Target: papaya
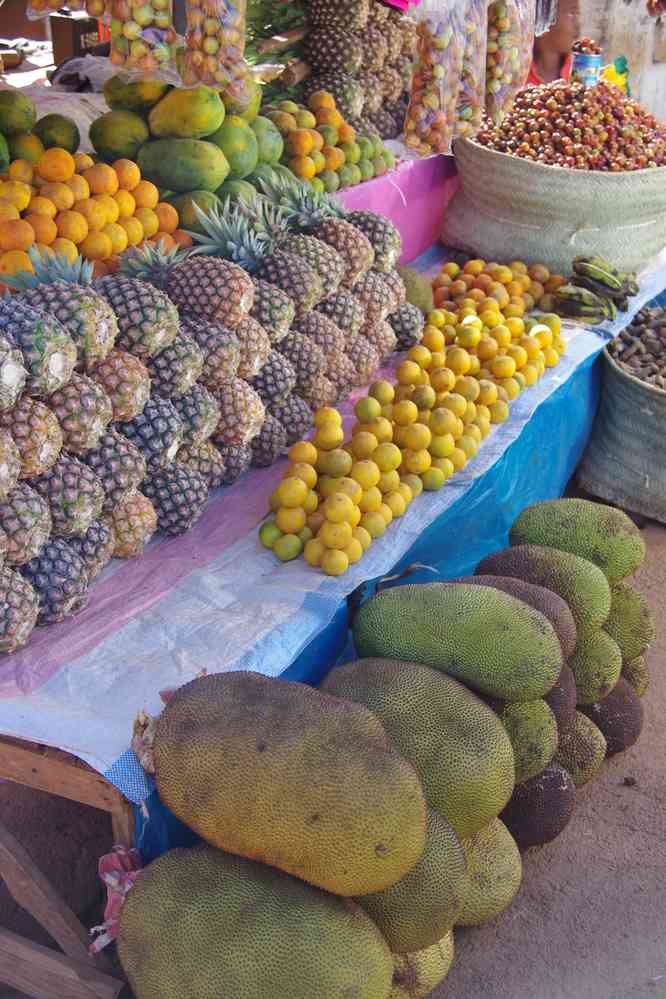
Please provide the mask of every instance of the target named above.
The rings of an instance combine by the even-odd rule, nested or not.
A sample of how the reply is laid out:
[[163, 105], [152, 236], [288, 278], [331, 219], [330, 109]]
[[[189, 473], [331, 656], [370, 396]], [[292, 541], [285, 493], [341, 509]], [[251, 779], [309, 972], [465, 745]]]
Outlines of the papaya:
[[179, 227], [184, 230], [205, 235], [205, 231], [198, 221], [194, 208], [194, 204], [208, 214], [213, 207], [219, 207], [219, 199], [215, 194], [205, 190], [197, 190], [189, 192], [173, 195], [163, 198], [177, 210], [179, 218]]
[[174, 89], [164, 97], [151, 110], [148, 117], [149, 128], [153, 136], [160, 138], [201, 138], [217, 131], [225, 120], [225, 107], [217, 91], [205, 85], [189, 89]]
[[165, 188], [179, 193], [197, 190], [216, 191], [226, 179], [229, 174], [229, 164], [222, 150], [215, 143], [194, 139], [158, 139], [144, 143], [140, 150], [137, 161], [143, 177], [151, 181], [160, 188]]
[[250, 78], [243, 85], [244, 92], [242, 100], [229, 88], [222, 93], [222, 98], [228, 114], [240, 117], [248, 123], [252, 123], [258, 116], [262, 100], [262, 88], [254, 79]]
[[247, 203], [251, 202], [259, 196], [257, 191], [252, 184], [244, 180], [226, 180], [216, 192], [218, 197], [222, 199], [229, 198], [233, 201], [241, 199]]
[[31, 163], [36, 163], [44, 152], [44, 146], [40, 139], [32, 133], [24, 132], [12, 136], [8, 140], [9, 151], [11, 159], [24, 159]]
[[11, 159], [8, 145], [6, 140], [3, 135], [0, 134], [0, 173], [4, 173], [8, 169]]
[[0, 90], [0, 132], [6, 137], [33, 130], [37, 118], [35, 106], [31, 100], [17, 90]]
[[103, 97], [111, 110], [130, 110], [138, 113], [145, 114], [167, 94], [173, 87], [158, 79], [146, 79], [138, 81], [132, 81], [127, 77], [116, 75], [107, 80], [103, 86]]
[[38, 120], [33, 129], [34, 133], [41, 141], [45, 149], [54, 147], [63, 148], [73, 154], [78, 150], [80, 143], [80, 133], [76, 124], [71, 118], [58, 114], [49, 114]]
[[124, 158], [135, 161], [140, 148], [149, 138], [148, 128], [143, 118], [134, 112], [121, 110], [108, 112], [94, 121], [90, 127], [89, 134], [90, 140], [96, 152], [102, 160], [111, 163], [118, 159]]
[[259, 163], [276, 164], [280, 161], [284, 151], [284, 142], [281, 134], [275, 125], [267, 118], [259, 116], [252, 122], [251, 127], [257, 139], [258, 145]]
[[240, 117], [233, 115], [228, 115], [221, 127], [209, 136], [209, 141], [219, 147], [224, 154], [230, 166], [229, 179], [239, 180], [243, 179], [252, 173], [258, 164], [259, 152], [257, 137], [251, 127]]

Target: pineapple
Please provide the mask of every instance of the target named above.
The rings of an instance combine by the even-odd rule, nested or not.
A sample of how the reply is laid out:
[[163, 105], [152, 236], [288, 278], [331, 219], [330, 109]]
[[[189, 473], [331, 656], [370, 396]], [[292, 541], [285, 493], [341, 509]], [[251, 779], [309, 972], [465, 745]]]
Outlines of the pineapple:
[[157, 529], [157, 517], [153, 506], [149, 499], [140, 492], [135, 491], [111, 511], [108, 518], [115, 537], [114, 557], [126, 559], [140, 555]]
[[16, 486], [21, 476], [22, 464], [20, 452], [11, 434], [5, 430], [0, 430], [0, 501], [5, 500], [9, 494]]
[[375, 323], [368, 323], [363, 330], [363, 335], [377, 351], [381, 360], [385, 359], [397, 349], [398, 345], [397, 337], [391, 326], [387, 322], [382, 321]]
[[389, 289], [391, 295], [395, 302], [395, 307], [391, 310], [391, 314], [407, 302], [407, 291], [403, 280], [398, 270], [392, 269], [385, 272], [379, 271], [381, 277]]
[[418, 51], [418, 23], [411, 18], [402, 16], [399, 25], [402, 33], [403, 41], [402, 55], [408, 61], [414, 61]]
[[62, 455], [52, 469], [46, 474], [32, 483], [34, 489], [48, 502], [52, 524], [52, 535], [65, 538], [84, 535], [93, 521], [100, 516], [105, 498], [105, 494], [102, 482], [94, 470], [70, 455]]
[[172, 467], [153, 472], [143, 483], [143, 491], [153, 505], [157, 518], [157, 529], [163, 533], [174, 536], [186, 533], [200, 517], [208, 500], [209, 490], [206, 480], [198, 473], [175, 463]]
[[49, 406], [57, 418], [63, 433], [64, 449], [79, 456], [97, 445], [113, 416], [113, 409], [111, 401], [102, 387], [96, 382], [84, 375], [75, 373], [67, 385], [52, 394], [49, 399]]
[[32, 248], [29, 253], [33, 266], [33, 272], [23, 271], [5, 280], [10, 286], [23, 292], [20, 299], [36, 309], [56, 318], [71, 337], [77, 348], [78, 358], [77, 369], [89, 371], [112, 351], [118, 331], [118, 327], [115, 314], [107, 302], [90, 287], [93, 271], [93, 265], [79, 256], [72, 265], [63, 255], [54, 256], [42, 255]]
[[314, 237], [296, 233], [288, 233], [279, 240], [278, 246], [283, 251], [300, 257], [318, 273], [322, 281], [324, 290], [327, 294], [335, 294], [340, 287], [345, 274], [345, 264], [343, 258], [334, 248], [325, 242]]
[[20, 568], [21, 575], [31, 584], [39, 600], [38, 624], [43, 625], [58, 623], [82, 610], [87, 604], [88, 577], [84, 561], [62, 538], [52, 538], [43, 545], [38, 554]]
[[22, 352], [6, 337], [0, 335], [0, 413], [11, 409], [15, 406], [23, 391], [27, 381], [28, 373], [24, 365]]
[[225, 463], [221, 453], [209, 440], [198, 444], [184, 444], [179, 450], [176, 457], [176, 463], [191, 471], [196, 472], [204, 478], [210, 491], [217, 489], [223, 485], [226, 479], [227, 471]]
[[196, 445], [203, 443], [211, 437], [219, 423], [220, 415], [220, 406], [214, 395], [200, 384], [196, 384], [185, 394], [171, 401], [184, 426], [184, 444]]
[[314, 424], [314, 418], [312, 410], [305, 401], [295, 394], [291, 394], [278, 403], [271, 404], [269, 412], [284, 426], [287, 436], [287, 447], [305, 438], [311, 430]]
[[219, 324], [210, 323], [197, 317], [181, 317], [181, 332], [194, 341], [203, 352], [204, 360], [203, 370], [199, 380], [203, 386], [214, 392], [238, 376], [241, 359], [241, 346], [237, 335]]
[[301, 389], [305, 384], [326, 371], [326, 358], [321, 348], [307, 336], [292, 332], [279, 344], [279, 350], [290, 363], [295, 373], [296, 379], [296, 387], [298, 394], [302, 394]]
[[274, 285], [259, 279], [254, 279], [255, 296], [251, 316], [259, 322], [266, 330], [273, 344], [278, 343], [289, 331], [295, 315], [295, 306], [293, 300], [283, 291]]
[[259, 395], [264, 403], [269, 406], [279, 402], [292, 392], [296, 385], [296, 373], [293, 367], [286, 357], [276, 350], [272, 350], [266, 362], [257, 376], [250, 381], [251, 385]]
[[369, 15], [369, 24], [374, 27], [383, 27], [387, 22], [389, 15], [389, 8], [385, 6], [377, 0], [371, 0]]
[[116, 272], [97, 279], [92, 286], [107, 302], [115, 313], [118, 326], [116, 347], [142, 358], [152, 357], [171, 344], [179, 333], [178, 311], [172, 301], [160, 290], [143, 281]]
[[317, 306], [316, 311], [325, 315], [330, 319], [348, 336], [354, 335], [360, 331], [366, 321], [365, 309], [358, 299], [349, 291], [343, 288], [338, 291], [336, 295], [328, 298]]
[[36, 624], [39, 611], [39, 599], [33, 587], [20, 574], [5, 567], [0, 570], [0, 653], [10, 653], [25, 645]]
[[294, 301], [297, 317], [305, 315], [324, 297], [324, 288], [318, 273], [300, 257], [290, 253], [276, 251], [262, 260], [255, 272], [258, 277], [272, 284], [285, 289], [290, 298]]
[[365, 96], [362, 85], [354, 76], [342, 73], [315, 74], [306, 80], [304, 86], [304, 92], [306, 99], [316, 92], [324, 91], [332, 95], [339, 111], [346, 120], [360, 117], [363, 113]]
[[333, 382], [324, 374], [320, 374], [310, 379], [301, 386], [298, 391], [301, 396], [310, 407], [314, 411], [324, 407], [333, 405], [337, 399], [337, 389]]
[[90, 526], [85, 534], [80, 537], [72, 537], [68, 542], [70, 548], [81, 558], [84, 563], [90, 584], [97, 577], [112, 559], [116, 541], [113, 529], [109, 524], [97, 519]]
[[338, 400], [345, 398], [350, 394], [356, 383], [356, 369], [350, 358], [346, 354], [342, 353], [334, 356], [328, 366], [326, 374], [329, 379], [335, 386]]
[[28, 374], [25, 385], [26, 392], [33, 396], [48, 396], [69, 382], [77, 360], [76, 345], [58, 320], [33, 308], [15, 297], [0, 300], [0, 334], [22, 353], [24, 366]]
[[238, 377], [247, 380], [252, 378], [259, 374], [267, 360], [271, 351], [271, 344], [269, 336], [260, 324], [255, 320], [248, 316], [237, 326], [234, 332], [240, 343], [240, 364], [238, 370]]
[[149, 399], [142, 413], [133, 420], [116, 424], [118, 431], [137, 447], [143, 453], [149, 471], [169, 465], [174, 461], [177, 452], [183, 441], [185, 427], [171, 402], [156, 396]]
[[146, 364], [151, 382], [151, 392], [168, 399], [173, 399], [182, 396], [190, 390], [202, 373], [204, 365], [204, 354], [196, 342], [181, 333], [173, 342], [156, 356], [148, 360]]
[[252, 466], [257, 467], [268, 467], [277, 461], [283, 454], [287, 447], [287, 434], [285, 428], [274, 416], [267, 414], [264, 424], [260, 432], [251, 443], [252, 455]]
[[423, 314], [419, 308], [411, 304], [404, 304], [389, 316], [389, 322], [397, 336], [398, 349], [407, 350], [419, 343], [422, 339], [425, 325]]
[[346, 217], [347, 221], [363, 232], [370, 242], [375, 252], [374, 269], [383, 272], [390, 272], [397, 266], [402, 250], [402, 242], [400, 233], [396, 226], [383, 214], [360, 210], [350, 212]]
[[344, 352], [346, 344], [346, 335], [337, 327], [333, 321], [323, 314], [313, 311], [297, 323], [294, 327], [294, 332], [306, 336], [320, 347], [326, 357], [337, 355]]
[[378, 76], [382, 93], [386, 101], [391, 102], [397, 102], [403, 94], [404, 88], [404, 83], [402, 73], [393, 66], [387, 64], [378, 72]]
[[51, 533], [51, 517], [48, 505], [37, 492], [24, 483], [19, 483], [6, 499], [0, 505], [0, 527], [7, 537], [6, 563], [10, 565], [20, 565], [26, 563], [38, 553]]
[[367, 271], [354, 286], [354, 294], [364, 307], [366, 314], [366, 324], [374, 325], [384, 321], [387, 317], [397, 306], [397, 300], [391, 293], [386, 283], [377, 271]]
[[97, 447], [87, 452], [82, 459], [96, 474], [104, 490], [103, 511], [108, 513], [123, 502], [130, 493], [137, 488], [145, 477], [147, 470], [145, 458], [137, 446], [110, 427], [102, 437]]
[[355, 76], [361, 68], [364, 52], [360, 36], [346, 28], [312, 28], [307, 34], [303, 48], [305, 60], [314, 73], [341, 73]]
[[[370, 114], [375, 113], [381, 109], [383, 101], [383, 95], [381, 89], [381, 84], [376, 72], [364, 67], [363, 71], [359, 75], [359, 82], [363, 88], [365, 93], [364, 114]], [[366, 129], [360, 128], [356, 131], [366, 134]]]
[[234, 483], [248, 471], [251, 465], [252, 457], [252, 451], [249, 445], [220, 444], [216, 447], [225, 466], [225, 474], [223, 482], [226, 486]]
[[401, 60], [404, 41], [403, 31], [401, 27], [402, 15], [397, 11], [390, 11], [386, 23], [381, 29], [388, 46], [388, 62], [392, 63], [396, 63]]
[[388, 43], [384, 33], [385, 26], [377, 27], [369, 25], [363, 33], [363, 66], [368, 70], [374, 73], [379, 73], [383, 68], [388, 59], [389, 51]]
[[11, 434], [18, 450], [21, 464], [19, 479], [30, 479], [44, 474], [51, 469], [59, 457], [63, 444], [63, 435], [55, 414], [44, 404], [25, 395], [13, 409], [0, 414], [0, 426]]
[[235, 379], [220, 389], [217, 396], [221, 411], [220, 420], [213, 436], [216, 443], [240, 446], [249, 444], [260, 431], [265, 417], [265, 407], [260, 397], [248, 383], [240, 379]]
[[132, 354], [115, 349], [94, 369], [93, 378], [105, 391], [111, 402], [114, 421], [130, 421], [141, 414], [150, 396], [151, 383], [148, 371], [144, 363]]
[[348, 341], [346, 352], [355, 367], [357, 375], [356, 385], [360, 386], [369, 383], [380, 365], [380, 358], [378, 352], [362, 334], [357, 334]]
[[366, 28], [370, 12], [370, 0], [306, 0], [306, 15], [310, 24], [319, 28], [328, 29], [342, 28], [344, 30], [356, 30]]

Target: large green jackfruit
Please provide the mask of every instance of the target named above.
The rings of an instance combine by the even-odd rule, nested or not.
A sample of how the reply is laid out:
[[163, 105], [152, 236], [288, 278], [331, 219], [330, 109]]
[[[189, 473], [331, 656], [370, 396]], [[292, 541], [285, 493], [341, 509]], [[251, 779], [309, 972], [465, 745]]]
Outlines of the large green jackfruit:
[[521, 849], [545, 845], [561, 834], [573, 816], [575, 805], [576, 787], [570, 775], [562, 766], [553, 762], [540, 774], [521, 784], [517, 784], [510, 802], [500, 816]]
[[611, 581], [619, 580], [634, 573], [641, 565], [645, 556], [645, 544], [638, 528], [624, 512], [606, 505], [576, 498], [565, 498], [535, 504], [525, 509], [515, 521], [510, 532], [510, 543], [514, 545], [533, 544], [556, 548], [584, 558], [598, 566]]
[[444, 674], [424, 666], [387, 660], [367, 659], [336, 668], [326, 678], [323, 686], [327, 692], [363, 705], [377, 716], [397, 751], [414, 766], [421, 780], [429, 805], [443, 815], [460, 837], [471, 835], [498, 815], [512, 794], [514, 783], [514, 755], [509, 738], [495, 713], [461, 684]]
[[437, 985], [446, 978], [452, 965], [454, 956], [454, 939], [453, 932], [449, 932], [442, 940], [424, 950], [410, 954], [394, 955], [393, 987], [387, 999], [426, 999]]
[[429, 808], [425, 849], [415, 867], [397, 883], [381, 892], [360, 897], [356, 899], [377, 926], [393, 952], [404, 954], [421, 950], [435, 944], [451, 930], [470, 888], [465, 854], [461, 843], [449, 823], [436, 811]]
[[162, 856], [142, 872], [124, 902], [118, 944], [120, 959], [136, 999], [222, 999], [312, 999], [317, 996], [387, 999], [393, 980], [393, 957], [377, 928], [361, 909], [351, 901], [333, 896], [275, 869], [204, 845], [189, 849], [176, 849]]
[[470, 890], [457, 921], [457, 925], [476, 926], [495, 918], [509, 906], [520, 888], [522, 877], [522, 863], [517, 844], [506, 827], [498, 818], [471, 837], [463, 841], [470, 879]]
[[598, 629], [606, 620], [610, 612], [611, 598], [609, 583], [602, 571], [594, 564], [578, 556], [552, 548], [535, 545], [522, 545], [497, 552], [485, 558], [478, 564], [475, 574], [484, 575], [512, 576], [549, 589], [558, 594], [569, 605], [575, 620], [578, 638], [585, 632]]
[[544, 698], [556, 718], [559, 736], [571, 729], [575, 723], [575, 717], [577, 697], [575, 678], [569, 664], [565, 663], [553, 688]]
[[426, 806], [422, 788], [413, 766], [398, 755], [377, 717], [360, 705], [342, 701], [301, 684], [267, 678], [254, 673], [235, 672], [205, 676], [178, 689], [157, 720], [154, 742], [156, 781], [161, 798], [177, 817], [213, 846], [269, 864], [340, 895], [359, 895], [388, 888], [414, 867], [425, 846]]
[[620, 582], [611, 586], [611, 605], [610, 614], [604, 625], [604, 630], [612, 637], [619, 647], [624, 661], [630, 662], [638, 658], [646, 652], [656, 636], [655, 621], [647, 600], [637, 589], [629, 584]]
[[466, 584], [435, 584], [407, 585], [382, 591], [360, 608], [353, 621], [353, 637], [359, 657], [376, 656], [422, 663], [445, 672], [484, 694], [506, 701], [525, 701], [543, 697], [554, 685], [562, 665], [562, 651], [556, 633], [544, 615], [511, 596], [493, 588]]
[[638, 697], [643, 697], [648, 690], [650, 677], [649, 669], [643, 656], [631, 662], [623, 663], [622, 671], [622, 675], [634, 690]]
[[496, 704], [494, 707], [506, 730], [514, 751], [516, 783], [521, 783], [543, 771], [553, 758], [557, 749], [558, 741], [558, 728], [555, 716], [544, 700], [537, 700], [524, 703]]
[[569, 773], [577, 787], [583, 786], [598, 776], [606, 754], [607, 746], [604, 735], [594, 723], [581, 712], [577, 710], [575, 728], [569, 735], [561, 739], [555, 761]]
[[644, 711], [643, 706], [636, 692], [624, 678], [620, 678], [612, 692], [601, 701], [584, 707], [582, 711], [595, 724], [606, 740], [606, 755], [610, 756], [625, 751], [636, 743], [642, 731], [644, 719]]
[[577, 704], [589, 704], [602, 699], [610, 693], [620, 678], [622, 666], [622, 656], [618, 646], [603, 629], [585, 635], [580, 639], [575, 653], [568, 661], [575, 678]]

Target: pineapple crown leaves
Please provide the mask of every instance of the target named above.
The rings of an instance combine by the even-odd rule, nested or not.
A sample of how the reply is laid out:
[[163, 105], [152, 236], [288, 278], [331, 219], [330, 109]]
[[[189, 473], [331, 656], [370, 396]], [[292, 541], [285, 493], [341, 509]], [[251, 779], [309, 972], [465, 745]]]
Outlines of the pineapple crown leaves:
[[346, 214], [341, 205], [329, 195], [316, 192], [307, 184], [295, 178], [292, 180], [277, 174], [269, 180], [262, 177], [258, 182], [263, 193], [273, 204], [282, 210], [287, 225], [294, 229], [305, 231], [315, 227], [327, 218], [345, 218]]
[[93, 264], [79, 255], [72, 263], [63, 254], [51, 255], [46, 252], [42, 254], [38, 249], [32, 247], [27, 251], [34, 271], [20, 271], [12, 275], [3, 275], [3, 282], [15, 290], [22, 291], [33, 289], [45, 284], [64, 283], [86, 286], [92, 284], [93, 274]]
[[148, 282], [160, 290], [166, 290], [170, 270], [188, 257], [191, 250], [182, 250], [178, 246], [169, 250], [161, 240], [158, 244], [145, 243], [141, 248], [133, 247], [124, 252], [121, 258], [119, 272], [124, 276]]
[[230, 201], [226, 198], [220, 208], [214, 206], [206, 213], [197, 205], [193, 206], [197, 220], [205, 233], [190, 231], [189, 234], [197, 245], [189, 253], [221, 257], [238, 265], [250, 273], [256, 270], [262, 260], [272, 252], [274, 243], [271, 234], [247, 216], [248, 204], [231, 206]]

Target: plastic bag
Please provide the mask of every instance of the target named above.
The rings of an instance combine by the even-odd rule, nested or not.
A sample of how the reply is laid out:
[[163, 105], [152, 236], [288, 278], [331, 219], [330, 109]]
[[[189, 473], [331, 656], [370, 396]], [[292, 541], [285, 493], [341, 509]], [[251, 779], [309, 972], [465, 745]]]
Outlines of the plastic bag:
[[559, 5], [558, 0], [537, 0], [536, 9], [535, 32], [535, 36], [538, 37], [550, 31], [556, 22], [558, 17], [558, 9]]
[[536, 12], [536, 0], [497, 0], [490, 4], [488, 15], [488, 47], [486, 81], [486, 107], [488, 115], [498, 124], [504, 115], [511, 107], [517, 93], [526, 84], [533, 56]]
[[206, 84], [227, 90], [234, 99], [242, 104], [249, 95], [250, 70], [244, 60], [246, 17], [246, 0], [187, 0], [187, 27], [181, 76], [186, 85]]
[[177, 37], [173, 24], [172, 0], [146, 0], [138, 5], [134, 0], [110, 0], [110, 58], [113, 64], [142, 74], [154, 76], [172, 72], [174, 65], [175, 45]]
[[473, 137], [481, 126], [485, 107], [485, 80], [488, 19], [487, 14], [487, 0], [467, 0], [461, 13], [464, 43], [464, 48], [457, 111], [457, 119], [455, 137]]
[[456, 127], [459, 86], [462, 70], [464, 50], [459, 12], [456, 8], [456, 0], [426, 0], [418, 12], [418, 52], [413, 74], [411, 95], [405, 123], [405, 144], [420, 155], [430, 155], [434, 153], [450, 153]]

